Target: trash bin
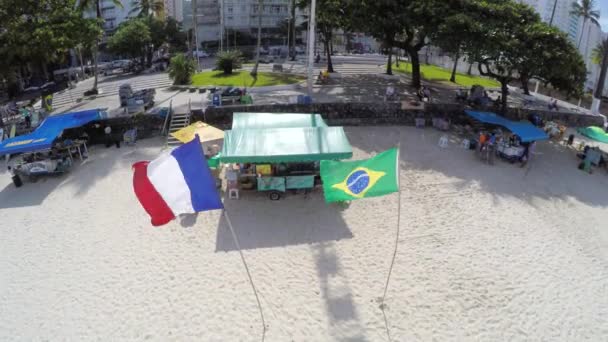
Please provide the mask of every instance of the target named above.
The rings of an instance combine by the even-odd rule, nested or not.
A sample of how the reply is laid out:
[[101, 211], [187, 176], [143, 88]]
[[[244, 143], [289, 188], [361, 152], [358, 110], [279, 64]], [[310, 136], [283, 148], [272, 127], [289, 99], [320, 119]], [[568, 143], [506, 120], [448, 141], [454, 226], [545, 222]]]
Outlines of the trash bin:
[[15, 175], [11, 177], [14, 184], [17, 188], [22, 186], [23, 183], [22, 182], [21, 177], [20, 179], [19, 175]]

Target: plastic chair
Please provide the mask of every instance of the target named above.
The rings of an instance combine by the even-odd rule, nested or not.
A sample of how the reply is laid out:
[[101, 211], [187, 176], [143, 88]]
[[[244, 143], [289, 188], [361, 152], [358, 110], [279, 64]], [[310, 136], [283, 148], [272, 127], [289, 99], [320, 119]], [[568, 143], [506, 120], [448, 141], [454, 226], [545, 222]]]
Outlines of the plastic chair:
[[230, 188], [229, 191], [228, 195], [229, 199], [239, 199], [239, 190], [235, 188]]
[[462, 142], [461, 146], [465, 149], [468, 150], [470, 147], [470, 141], [467, 139], [463, 139]]
[[444, 135], [440, 137], [439, 141], [438, 146], [442, 148], [447, 148], [448, 146], [448, 137], [445, 135]]

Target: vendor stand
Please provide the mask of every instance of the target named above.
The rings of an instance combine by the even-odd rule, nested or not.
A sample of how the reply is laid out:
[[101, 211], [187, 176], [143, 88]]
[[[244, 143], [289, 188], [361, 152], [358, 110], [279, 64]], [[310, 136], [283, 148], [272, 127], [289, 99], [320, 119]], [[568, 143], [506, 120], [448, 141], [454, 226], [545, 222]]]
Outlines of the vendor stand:
[[278, 200], [288, 190], [308, 192], [320, 183], [319, 170], [319, 161], [346, 159], [352, 157], [352, 149], [342, 127], [328, 127], [319, 114], [284, 114], [262, 113], [234, 113], [232, 129], [225, 132], [224, 143], [220, 158], [222, 163], [231, 164], [227, 170], [228, 191], [233, 190], [235, 186], [243, 190], [254, 190], [268, 192], [269, 199]]
[[77, 152], [82, 160], [86, 154], [86, 142], [78, 140], [73, 141], [68, 139], [58, 142], [60, 136], [65, 129], [79, 127], [87, 123], [101, 118], [101, 110], [89, 110], [85, 111], [51, 116], [47, 117], [37, 129], [30, 134], [22, 135], [7, 139], [0, 143], [0, 156], [20, 154], [20, 159], [12, 163], [13, 180], [16, 185], [21, 182], [14, 177], [24, 176], [34, 180], [40, 176], [65, 172], [71, 167], [73, 159], [71, 154]]
[[[495, 132], [495, 151], [498, 156], [512, 163], [523, 159], [531, 144], [536, 141], [550, 139], [546, 132], [527, 121], [519, 122], [511, 121], [494, 113], [488, 112], [482, 112], [467, 110], [464, 112], [475, 120], [492, 125], [501, 126], [511, 131], [512, 134], [509, 138], [500, 131]], [[478, 150], [484, 148], [484, 146], [479, 146]]]

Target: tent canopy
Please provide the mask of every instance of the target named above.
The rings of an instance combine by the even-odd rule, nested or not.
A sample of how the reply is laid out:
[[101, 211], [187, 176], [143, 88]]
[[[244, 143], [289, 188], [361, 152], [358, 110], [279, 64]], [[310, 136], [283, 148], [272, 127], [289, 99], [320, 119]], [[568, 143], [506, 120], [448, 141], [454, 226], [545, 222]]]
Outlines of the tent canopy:
[[608, 143], [608, 133], [605, 132], [602, 128], [595, 126], [588, 126], [590, 127], [582, 128], [578, 129], [578, 132], [581, 134], [599, 142]]
[[299, 162], [344, 159], [352, 157], [352, 149], [342, 127], [302, 127], [298, 128], [250, 129], [229, 130], [225, 132], [224, 144], [220, 161], [228, 163], [266, 163]]
[[299, 162], [345, 159], [352, 157], [352, 149], [344, 131], [342, 127], [328, 127], [319, 114], [303, 114], [245, 113], [235, 113], [233, 117], [233, 129], [225, 132], [224, 144], [221, 155], [221, 161], [229, 163], [266, 163]]
[[186, 143], [190, 142], [195, 136], [197, 133], [199, 136], [199, 140], [203, 143], [213, 141], [222, 140], [224, 137], [224, 132], [221, 130], [215, 127], [200, 121], [198, 121], [190, 125], [170, 134], [181, 142]]
[[29, 134], [19, 136], [5, 140], [0, 143], [0, 155], [11, 154], [41, 150], [51, 148], [53, 142], [65, 129], [77, 127], [84, 125], [89, 122], [100, 119], [100, 110], [97, 109], [50, 116], [46, 118], [36, 130]]
[[320, 114], [283, 113], [234, 113], [233, 116], [232, 130], [243, 129], [256, 129], [279, 128], [291, 128], [314, 127], [327, 127], [327, 125]]
[[520, 137], [522, 142], [528, 142], [540, 140], [545, 140], [549, 138], [547, 134], [542, 130], [528, 122], [519, 122], [511, 121], [507, 119], [490, 112], [482, 112], [465, 110], [465, 113], [476, 120], [486, 123], [502, 126], [508, 129], [512, 132]]

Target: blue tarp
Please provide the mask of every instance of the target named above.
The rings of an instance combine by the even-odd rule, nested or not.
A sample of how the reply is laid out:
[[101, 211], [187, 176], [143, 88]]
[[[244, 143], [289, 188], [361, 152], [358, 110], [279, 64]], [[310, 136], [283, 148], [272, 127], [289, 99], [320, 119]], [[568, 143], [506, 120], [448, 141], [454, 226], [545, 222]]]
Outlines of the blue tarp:
[[466, 114], [481, 122], [502, 126], [509, 130], [520, 137], [522, 142], [528, 142], [540, 140], [545, 140], [549, 138], [547, 134], [541, 129], [528, 122], [519, 122], [511, 121], [494, 113], [465, 110]]
[[20, 153], [46, 149], [51, 148], [53, 142], [62, 132], [65, 129], [83, 126], [87, 123], [101, 118], [99, 109], [94, 110], [90, 110], [50, 116], [46, 118], [36, 130], [29, 134], [19, 136], [5, 140], [0, 143], [0, 155]]

